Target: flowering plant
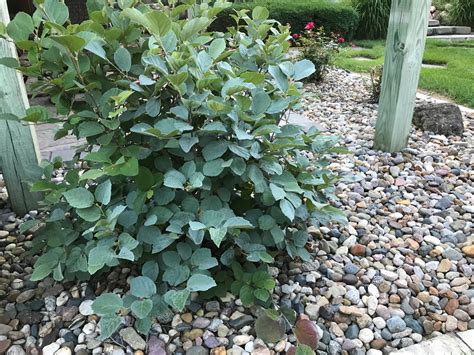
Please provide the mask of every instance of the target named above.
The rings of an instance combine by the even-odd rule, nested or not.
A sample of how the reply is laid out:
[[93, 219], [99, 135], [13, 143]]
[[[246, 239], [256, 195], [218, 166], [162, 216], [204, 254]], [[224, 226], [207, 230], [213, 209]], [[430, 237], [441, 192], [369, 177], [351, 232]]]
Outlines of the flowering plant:
[[311, 61], [315, 64], [316, 69], [315, 73], [307, 80], [314, 81], [321, 81], [327, 71], [327, 67], [333, 63], [334, 55], [338, 52], [340, 47], [346, 43], [345, 38], [333, 33], [327, 33], [323, 26], [317, 28], [314, 22], [308, 22], [305, 27], [305, 31], [301, 34], [295, 33], [292, 36], [292, 44], [301, 48], [300, 56]]

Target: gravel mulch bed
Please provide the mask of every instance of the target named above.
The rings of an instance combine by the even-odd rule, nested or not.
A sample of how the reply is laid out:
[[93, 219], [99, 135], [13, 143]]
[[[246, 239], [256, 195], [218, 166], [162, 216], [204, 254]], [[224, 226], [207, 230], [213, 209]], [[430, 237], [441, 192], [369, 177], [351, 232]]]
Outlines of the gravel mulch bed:
[[[412, 130], [408, 148], [399, 154], [380, 153], [371, 149], [377, 106], [367, 103], [368, 94], [363, 79], [339, 70], [329, 72], [325, 83], [318, 86], [308, 85], [308, 94], [304, 102], [305, 114], [330, 132], [341, 136], [341, 141], [353, 154], [338, 156], [330, 168], [345, 174], [355, 174], [356, 178], [343, 180], [337, 184], [338, 205], [348, 216], [350, 223], [344, 227], [309, 229], [314, 238], [315, 252], [313, 261], [308, 263], [277, 261], [270, 271], [278, 282], [274, 297], [279, 304], [292, 307], [299, 313], [305, 313], [317, 323], [320, 337], [317, 354], [379, 355], [420, 342], [424, 338], [442, 333], [474, 329], [474, 184], [473, 120], [466, 118], [464, 137], [447, 137]], [[23, 253], [31, 247], [31, 236], [18, 234], [17, 228], [24, 218], [35, 217], [35, 211], [21, 219], [9, 210], [5, 188], [0, 186], [0, 354], [16, 355], [29, 354], [59, 355], [78, 354], [236, 354], [261, 354], [284, 353], [295, 340], [293, 334], [276, 344], [265, 344], [254, 336], [255, 310], [242, 308], [241, 302], [230, 297], [204, 302], [195, 299], [185, 314], [162, 314], [147, 340], [134, 331], [132, 317], [124, 317], [123, 328], [110, 341], [98, 341], [98, 318], [91, 309], [92, 300], [106, 288], [119, 291], [126, 288], [126, 280], [134, 271], [127, 269], [117, 269], [109, 274], [105, 283], [56, 284], [51, 278], [38, 283], [28, 281], [34, 257], [23, 257]]]

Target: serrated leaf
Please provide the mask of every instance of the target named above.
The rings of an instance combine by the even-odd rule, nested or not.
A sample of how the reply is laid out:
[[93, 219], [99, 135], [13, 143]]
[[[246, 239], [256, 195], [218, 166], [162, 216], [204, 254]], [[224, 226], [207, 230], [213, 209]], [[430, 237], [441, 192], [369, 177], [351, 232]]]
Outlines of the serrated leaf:
[[295, 72], [294, 76], [294, 80], [300, 80], [308, 77], [315, 72], [315, 65], [310, 60], [304, 59], [300, 61], [299, 61], [294, 64], [294, 72]]
[[188, 289], [193, 292], [198, 291], [206, 291], [218, 285], [216, 284], [215, 280], [211, 277], [206, 275], [200, 274], [193, 274], [189, 279], [187, 283], [187, 289]]
[[240, 289], [239, 296], [244, 306], [249, 306], [253, 305], [255, 301], [255, 297], [253, 293], [253, 289], [249, 286], [247, 285], [245, 285], [241, 288]]
[[111, 315], [113, 316], [106, 316], [101, 318], [99, 322], [100, 334], [100, 335], [99, 339], [103, 341], [104, 340], [110, 338], [118, 329], [121, 323], [121, 317], [120, 317], [116, 315]]
[[226, 153], [228, 146], [227, 142], [220, 140], [218, 141], [212, 141], [207, 144], [203, 149], [202, 152], [203, 156], [206, 161], [211, 161], [216, 159], [219, 158]]
[[262, 312], [256, 320], [255, 325], [255, 330], [257, 334], [258, 338], [262, 339], [266, 343], [276, 343], [282, 339], [283, 339], [286, 332], [286, 325], [284, 319], [280, 316], [275, 319], [273, 319], [266, 314], [268, 313]]
[[307, 346], [311, 349], [316, 349], [318, 342], [318, 334], [317, 329], [313, 321], [306, 319], [302, 318], [297, 321], [294, 328], [294, 333], [297, 338], [299, 343]]
[[63, 195], [71, 207], [76, 208], [87, 208], [92, 206], [94, 202], [94, 195], [89, 191], [82, 187], [77, 188], [73, 189], [63, 192]]
[[303, 344], [298, 344], [297, 348], [296, 349], [295, 355], [313, 355], [315, 354], [313, 350], [308, 346]]
[[7, 33], [13, 40], [18, 41], [24, 41], [28, 40], [29, 36], [34, 30], [34, 24], [32, 18], [27, 14], [23, 12], [19, 12], [12, 20], [7, 26]]
[[240, 217], [231, 217], [224, 223], [224, 227], [229, 228], [248, 229], [253, 229], [254, 227], [249, 221], [244, 218]]
[[263, 302], [267, 302], [270, 298], [270, 294], [267, 290], [263, 289], [256, 289], [254, 292], [254, 296], [259, 300]]
[[268, 9], [262, 6], [257, 6], [253, 9], [252, 14], [252, 18], [255, 20], [265, 20], [269, 17], [269, 13]]
[[168, 291], [169, 296], [167, 298], [165, 294], [165, 299], [169, 299], [171, 301], [168, 303], [179, 311], [183, 311], [186, 305], [186, 303], [190, 295], [190, 290], [186, 289], [182, 289], [184, 290], [175, 291], [175, 290]]
[[142, 267], [142, 275], [145, 276], [154, 281], [156, 281], [157, 278], [159, 273], [159, 267], [158, 263], [152, 260], [148, 260]]
[[204, 164], [203, 169], [203, 174], [206, 176], [211, 177], [215, 177], [221, 174], [224, 169], [224, 160], [222, 159], [217, 159], [215, 160], [209, 161]]
[[217, 247], [220, 247], [221, 244], [227, 234], [227, 228], [210, 228], [209, 231], [211, 239]]
[[258, 220], [259, 228], [265, 231], [271, 230], [276, 225], [276, 221], [275, 220], [272, 216], [268, 215], [264, 215], [260, 217], [259, 218]]
[[176, 170], [171, 170], [167, 172], [166, 173], [164, 177], [164, 184], [166, 187], [179, 189], [183, 189], [185, 183], [187, 179], [185, 175], [180, 172]]
[[97, 315], [102, 316], [109, 316], [113, 315], [119, 311], [123, 306], [123, 300], [117, 294], [113, 293], [104, 293], [95, 299], [92, 305], [92, 309]]
[[149, 298], [156, 294], [156, 286], [152, 279], [145, 276], [140, 276], [133, 278], [130, 282], [130, 291], [133, 296], [138, 297]]
[[84, 220], [90, 222], [94, 222], [98, 221], [101, 217], [102, 213], [100, 208], [94, 205], [93, 206], [86, 208], [80, 208], [76, 209], [76, 213]]
[[218, 39], [213, 40], [210, 45], [209, 48], [209, 55], [214, 59], [218, 58], [226, 48], [226, 44], [225, 39], [221, 38], [216, 38]]
[[114, 60], [119, 69], [125, 72], [129, 72], [131, 68], [132, 62], [132, 58], [130, 52], [125, 48], [123, 47], [119, 47], [114, 54]]
[[55, 23], [59, 25], [63, 25], [67, 21], [69, 17], [69, 11], [67, 6], [62, 2], [58, 0], [44, 0], [44, 12], [46, 13], [48, 20]]
[[19, 232], [22, 234], [31, 229], [37, 226], [40, 222], [41, 221], [35, 220], [30, 220], [25, 222], [21, 224], [20, 223]]
[[158, 116], [161, 110], [161, 103], [158, 99], [154, 98], [152, 98], [147, 101], [145, 108], [146, 111], [149, 116], [154, 117]]
[[187, 136], [182, 136], [179, 140], [179, 144], [182, 150], [186, 153], [190, 152], [193, 146], [199, 142], [199, 140], [197, 137]]
[[276, 201], [277, 201], [284, 199], [286, 197], [286, 193], [285, 190], [276, 185], [272, 183], [270, 183], [270, 188], [272, 195]]
[[280, 201], [280, 208], [282, 213], [291, 221], [293, 221], [295, 217], [295, 211], [294, 206], [287, 200], [285, 199]]
[[142, 319], [146, 318], [149, 315], [153, 308], [153, 303], [151, 299], [146, 299], [142, 300], [137, 300], [132, 303], [130, 308], [133, 313], [137, 318]]

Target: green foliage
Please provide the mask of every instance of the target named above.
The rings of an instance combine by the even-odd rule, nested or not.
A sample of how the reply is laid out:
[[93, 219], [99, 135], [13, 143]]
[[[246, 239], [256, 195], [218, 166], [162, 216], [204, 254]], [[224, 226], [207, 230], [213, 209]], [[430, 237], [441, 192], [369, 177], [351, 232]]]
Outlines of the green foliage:
[[[337, 139], [322, 136], [315, 128], [304, 133], [303, 128], [284, 123], [285, 112], [298, 104], [302, 87], [300, 80], [314, 73], [314, 65], [306, 60], [293, 63], [287, 57], [289, 29], [269, 19], [265, 8], [254, 8], [252, 17], [241, 11], [236, 16], [244, 25], [225, 33], [208, 31], [208, 27], [227, 3], [218, 0], [211, 8], [206, 2], [198, 5], [193, 2], [154, 10], [139, 1], [113, 2], [102, 0], [89, 0], [90, 20], [70, 26], [61, 0], [49, 0], [41, 4], [32, 18], [25, 14], [17, 15], [7, 30], [18, 46], [26, 50], [29, 62], [19, 69], [28, 76], [38, 78], [32, 87], [33, 93], [46, 93], [55, 105], [57, 113], [66, 116], [56, 138], [72, 133], [86, 142], [68, 165], [64, 181], [56, 184], [51, 181], [54, 169], [63, 165], [60, 161], [43, 163], [43, 178], [31, 188], [45, 193], [45, 207], [51, 212], [34, 237], [34, 250], [43, 252], [36, 262], [32, 280], [39, 280], [51, 275], [58, 281], [99, 277], [118, 265], [138, 265], [141, 275], [130, 279], [130, 292], [123, 297], [105, 293], [94, 302], [94, 309], [101, 317], [102, 338], [112, 335], [119, 328], [121, 315], [130, 312], [137, 318], [136, 328], [143, 333], [149, 332], [153, 318], [172, 309], [183, 311], [193, 291], [210, 296], [233, 291], [245, 305], [270, 303], [275, 281], [268, 275], [266, 267], [278, 253], [307, 260], [308, 222], [317, 225], [341, 218], [341, 214], [328, 204], [336, 178], [329, 169], [325, 155], [338, 152]], [[37, 122], [57, 122], [45, 112], [33, 109], [26, 118], [34, 114]], [[184, 20], [179, 17], [188, 10], [194, 18]]]
[[352, 38], [359, 22], [359, 18], [357, 12], [350, 6], [326, 1], [306, 0], [297, 0], [293, 1], [281, 0], [258, 0], [251, 2], [237, 3], [233, 5], [233, 9], [228, 9], [222, 12], [212, 27], [217, 30], [224, 32], [226, 28], [235, 25], [235, 20], [231, 17], [235, 10], [248, 9], [252, 9], [256, 6], [262, 5], [268, 8], [270, 17], [279, 21], [284, 24], [289, 24], [291, 28], [292, 33], [302, 33], [307, 22], [315, 22], [318, 27], [322, 26], [328, 30], [333, 32], [338, 33], [347, 38]]
[[357, 30], [357, 38], [365, 38], [370, 39], [385, 38], [388, 29], [391, 7], [391, 0], [353, 0], [353, 5], [359, 15], [360, 20]]
[[452, 22], [452, 24], [474, 27], [474, 2], [471, 0], [455, 0], [452, 2], [452, 6], [449, 11], [449, 15]]
[[258, 338], [262, 339], [265, 343], [276, 343], [281, 340], [284, 336], [286, 332], [286, 322], [283, 316], [277, 312], [271, 309], [262, 312], [258, 317], [255, 323], [255, 330]]

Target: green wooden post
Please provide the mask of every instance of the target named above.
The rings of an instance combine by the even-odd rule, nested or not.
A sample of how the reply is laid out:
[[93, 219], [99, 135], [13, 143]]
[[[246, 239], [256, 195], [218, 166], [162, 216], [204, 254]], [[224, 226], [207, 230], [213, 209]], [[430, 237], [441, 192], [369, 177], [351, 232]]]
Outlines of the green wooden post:
[[[14, 211], [20, 215], [36, 208], [39, 195], [30, 193], [26, 181], [35, 180], [40, 176], [40, 170], [38, 166], [39, 154], [34, 126], [10, 120], [0, 120], [0, 164], [10, 200]], [[0, 64], [0, 113], [10, 113], [20, 117], [25, 116], [25, 111], [29, 106], [25, 85], [21, 73]], [[0, 57], [18, 57], [14, 44], [0, 39]], [[0, 21], [6, 25], [9, 21], [9, 15], [6, 0], [0, 0]]]
[[412, 123], [412, 119], [425, 45], [428, 26], [428, 15], [432, 0], [392, 0], [390, 20], [386, 43], [381, 95], [375, 134], [374, 145], [376, 149], [391, 152], [399, 151], [407, 146]]

